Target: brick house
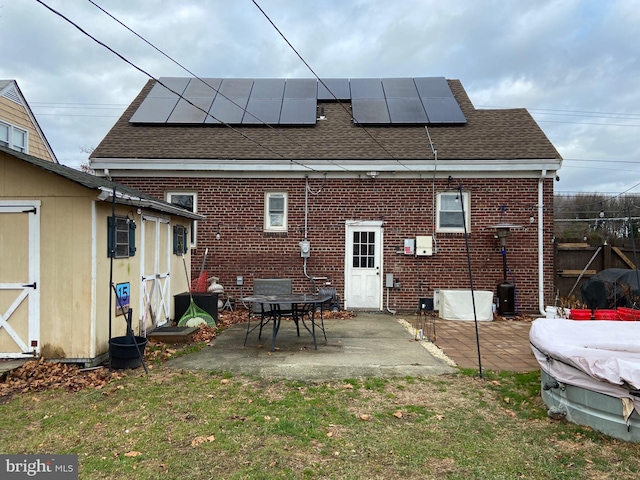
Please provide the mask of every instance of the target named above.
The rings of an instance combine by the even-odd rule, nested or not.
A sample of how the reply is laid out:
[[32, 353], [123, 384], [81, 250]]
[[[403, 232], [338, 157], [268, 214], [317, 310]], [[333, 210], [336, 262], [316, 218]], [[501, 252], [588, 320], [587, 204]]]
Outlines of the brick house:
[[[526, 109], [475, 109], [460, 81], [437, 78], [401, 79], [333, 79], [319, 82], [314, 79], [213, 79], [165, 78], [148, 82], [92, 154], [89, 162], [97, 173], [204, 215], [207, 219], [194, 223], [191, 235], [194, 277], [208, 247], [207, 273], [219, 277], [227, 295], [235, 297], [250, 293], [254, 278], [284, 277], [293, 279], [294, 291], [311, 291], [315, 282], [331, 282], [346, 309], [415, 311], [419, 300], [443, 289], [469, 289], [470, 282], [465, 237], [467, 231], [474, 289], [495, 292], [505, 273], [514, 284], [518, 312], [542, 312], [553, 293], [553, 189], [562, 158]], [[514, 224], [508, 239], [506, 271], [495, 224]]]

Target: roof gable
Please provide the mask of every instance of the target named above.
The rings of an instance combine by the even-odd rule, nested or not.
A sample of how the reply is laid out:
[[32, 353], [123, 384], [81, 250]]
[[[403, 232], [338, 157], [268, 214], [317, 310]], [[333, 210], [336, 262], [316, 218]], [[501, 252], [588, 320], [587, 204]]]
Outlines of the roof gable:
[[0, 80], [0, 97], [4, 98], [24, 109], [28, 117], [30, 123], [42, 142], [42, 145], [53, 162], [59, 163], [57, 158], [29, 105], [15, 80]]

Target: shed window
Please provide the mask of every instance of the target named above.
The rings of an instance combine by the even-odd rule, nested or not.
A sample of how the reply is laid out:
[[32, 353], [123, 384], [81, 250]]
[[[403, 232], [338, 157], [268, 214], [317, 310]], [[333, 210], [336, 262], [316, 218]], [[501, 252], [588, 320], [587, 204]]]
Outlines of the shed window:
[[134, 256], [136, 251], [135, 242], [135, 230], [136, 226], [134, 221], [126, 217], [114, 216], [116, 217], [108, 217], [108, 257], [119, 258], [125, 258]]
[[265, 192], [265, 207], [264, 230], [267, 231], [287, 231], [287, 207], [288, 199], [287, 192]]
[[176, 255], [181, 255], [187, 252], [188, 247], [188, 230], [185, 226], [179, 225], [174, 225], [173, 230], [173, 253]]
[[[181, 207], [186, 210], [197, 214], [197, 194], [194, 192], [169, 192], [166, 194], [168, 203]], [[194, 220], [191, 221], [191, 229], [188, 247], [194, 248], [196, 247], [197, 235], [196, 236], [197, 226], [197, 222]]]
[[[437, 231], [448, 233], [464, 233], [466, 223], [466, 230], [470, 232], [470, 211], [469, 192], [462, 192], [462, 198], [459, 192], [447, 192], [438, 194], [437, 201], [438, 202], [437, 209], [438, 213], [437, 218]], [[463, 206], [464, 208], [464, 218], [463, 215]]]

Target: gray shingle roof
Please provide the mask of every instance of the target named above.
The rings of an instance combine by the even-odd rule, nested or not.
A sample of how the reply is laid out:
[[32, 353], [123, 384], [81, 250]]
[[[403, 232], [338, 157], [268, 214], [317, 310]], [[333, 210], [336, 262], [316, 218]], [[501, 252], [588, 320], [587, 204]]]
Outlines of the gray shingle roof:
[[169, 203], [155, 198], [138, 190], [113, 181], [74, 169], [61, 164], [51, 162], [0, 146], [0, 151], [10, 155], [53, 174], [63, 177], [87, 188], [105, 192], [104, 200], [110, 202], [113, 190], [116, 189], [116, 203], [129, 204], [167, 213], [175, 214], [194, 219], [204, 219], [201, 215], [193, 214]]
[[[129, 120], [155, 83], [150, 80], [91, 155], [91, 158], [184, 159], [325, 159], [329, 160], [390, 159], [389, 151], [395, 159], [433, 159], [431, 148], [423, 125], [373, 125], [363, 128], [354, 124], [345, 108], [350, 109], [350, 103], [322, 103], [326, 120], [319, 121], [313, 126], [236, 126], [232, 129], [221, 125], [190, 126], [129, 124]], [[467, 123], [460, 125], [429, 125], [429, 131], [440, 160], [472, 160], [561, 159], [560, 155], [526, 109], [501, 109], [479, 110], [474, 108], [459, 80], [448, 80], [451, 89], [467, 119]]]

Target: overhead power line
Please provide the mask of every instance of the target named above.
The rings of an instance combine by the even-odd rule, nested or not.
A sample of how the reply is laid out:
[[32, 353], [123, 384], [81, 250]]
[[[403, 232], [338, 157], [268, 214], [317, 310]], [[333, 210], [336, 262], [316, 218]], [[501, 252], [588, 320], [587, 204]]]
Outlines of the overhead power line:
[[143, 69], [126, 58], [118, 52], [86, 31], [81, 27], [63, 14], [48, 5], [41, 0], [36, 1], [55, 14], [72, 25], [82, 33], [98, 44], [105, 48], [122, 60], [137, 70], [164, 87], [169, 91], [176, 95], [195, 108], [203, 112], [207, 115], [246, 139], [254, 143], [277, 156], [287, 160], [309, 170], [321, 173], [317, 170], [309, 166], [285, 156], [267, 146], [252, 138], [226, 122], [222, 121], [193, 103], [188, 99], [183, 96]]
[[404, 164], [391, 153], [363, 126], [356, 120], [352, 114], [328, 87], [315, 71], [296, 49], [287, 38], [255, 0], [252, 0], [253, 3], [282, 38], [298, 57], [302, 62], [315, 77], [327, 90], [349, 115], [354, 123], [363, 129], [364, 132], [394, 160], [400, 165], [410, 171], [413, 171], [408, 166]]

